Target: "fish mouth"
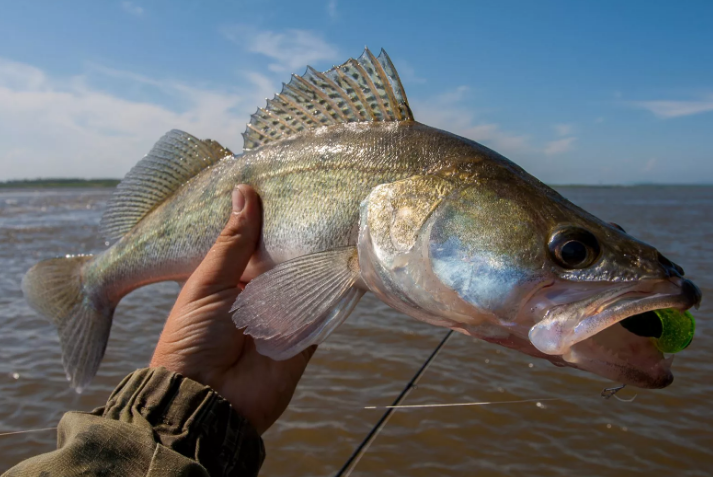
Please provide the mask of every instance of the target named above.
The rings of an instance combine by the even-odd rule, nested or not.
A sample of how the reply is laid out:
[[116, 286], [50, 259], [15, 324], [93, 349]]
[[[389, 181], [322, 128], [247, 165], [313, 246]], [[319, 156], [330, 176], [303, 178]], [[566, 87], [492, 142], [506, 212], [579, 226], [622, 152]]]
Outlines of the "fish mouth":
[[655, 311], [670, 309], [684, 311], [700, 304], [701, 292], [690, 280], [677, 277], [670, 279], [624, 284], [606, 289], [587, 298], [566, 303], [556, 304], [548, 309], [541, 320], [531, 328], [528, 334], [531, 343], [543, 354], [560, 356], [568, 365], [589, 371], [611, 379], [644, 388], [660, 388], [669, 385], [673, 379], [670, 367], [674, 356], [667, 357], [659, 348], [657, 341], [661, 336], [661, 321]]

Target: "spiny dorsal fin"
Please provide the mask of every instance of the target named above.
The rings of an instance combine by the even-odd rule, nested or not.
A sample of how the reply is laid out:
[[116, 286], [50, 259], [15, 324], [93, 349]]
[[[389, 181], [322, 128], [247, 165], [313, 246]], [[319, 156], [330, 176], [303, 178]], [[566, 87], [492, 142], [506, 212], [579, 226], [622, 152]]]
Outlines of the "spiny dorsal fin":
[[130, 230], [150, 212], [169, 197], [192, 177], [232, 153], [215, 141], [209, 140], [202, 141], [187, 133], [173, 129], [165, 135], [156, 143], [148, 154], [133, 167], [118, 186], [108, 203], [101, 220], [101, 233], [109, 240], [118, 239]]
[[283, 91], [267, 102], [267, 106], [256, 111], [243, 134], [245, 150], [250, 150], [266, 144], [290, 137], [303, 131], [342, 123], [372, 121], [408, 121], [414, 119], [398, 74], [386, 52], [382, 50], [377, 59], [367, 47], [359, 59], [352, 59], [323, 73], [309, 67], [303, 76], [294, 75], [288, 84], [283, 84]]

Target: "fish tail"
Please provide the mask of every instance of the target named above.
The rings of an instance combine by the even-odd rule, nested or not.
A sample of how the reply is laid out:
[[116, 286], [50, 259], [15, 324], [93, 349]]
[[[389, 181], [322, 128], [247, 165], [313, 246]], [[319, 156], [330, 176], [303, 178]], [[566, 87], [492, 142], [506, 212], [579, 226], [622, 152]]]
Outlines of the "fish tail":
[[83, 271], [94, 257], [83, 255], [81, 256], [69, 256], [45, 260], [38, 263], [27, 272], [22, 281], [22, 289], [25, 297], [31, 307], [54, 323], [57, 327], [61, 345], [63, 362], [67, 377], [73, 387], [79, 392], [91, 381], [98, 369], [106, 348], [112, 321], [115, 305], [109, 305], [88, 288], [83, 279]]

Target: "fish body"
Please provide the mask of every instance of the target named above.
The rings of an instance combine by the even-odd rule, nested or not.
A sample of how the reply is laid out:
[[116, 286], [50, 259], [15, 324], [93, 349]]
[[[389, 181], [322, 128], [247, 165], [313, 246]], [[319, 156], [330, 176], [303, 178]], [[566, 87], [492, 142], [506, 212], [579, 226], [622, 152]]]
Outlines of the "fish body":
[[32, 268], [22, 282], [29, 304], [58, 324], [65, 367], [73, 386], [82, 388], [97, 371], [107, 341], [114, 308], [133, 289], [159, 281], [183, 281], [192, 273], [215, 241], [230, 214], [230, 194], [237, 183], [253, 185], [263, 201], [263, 233], [259, 247], [242, 279], [252, 280], [233, 307], [235, 324], [255, 339], [259, 352], [281, 360], [325, 339], [348, 315], [363, 294], [369, 290], [393, 307], [425, 322], [454, 329], [562, 365], [577, 367], [619, 381], [645, 387], [663, 387], [671, 383], [670, 361], [655, 347], [657, 336], [642, 336], [635, 326], [613, 326], [631, 316], [668, 307], [684, 310], [700, 303], [700, 291], [683, 276], [683, 270], [654, 249], [577, 207], [506, 158], [473, 141], [415, 122], [396, 72], [385, 53], [376, 58], [368, 51], [361, 57], [321, 74], [309, 68], [304, 77], [298, 77], [253, 117], [244, 136], [246, 150], [238, 156], [210, 140], [202, 141], [179, 131], [169, 132], [120, 184], [102, 220], [103, 232], [116, 242], [101, 254], [45, 260]]
[[[165, 201], [85, 268], [85, 273], [96, 276], [97, 289], [110, 290], [109, 301], [116, 301], [134, 289], [147, 284], [167, 280], [183, 281], [192, 273], [215, 241], [230, 214], [230, 195], [236, 184], [250, 184], [259, 193], [263, 206], [263, 232], [258, 254], [251, 262], [244, 278], [249, 280], [278, 264], [299, 256], [356, 244], [359, 222], [359, 205], [374, 187], [419, 174], [435, 173], [452, 174], [459, 162], [480, 162], [483, 170], [517, 166], [496, 153], [478, 144], [416, 122], [404, 123], [357, 123], [325, 128], [239, 155], [228, 154], [213, 166], [196, 175], [169, 200]], [[441, 147], [450, 150], [450, 157], [441, 157], [436, 153]]]

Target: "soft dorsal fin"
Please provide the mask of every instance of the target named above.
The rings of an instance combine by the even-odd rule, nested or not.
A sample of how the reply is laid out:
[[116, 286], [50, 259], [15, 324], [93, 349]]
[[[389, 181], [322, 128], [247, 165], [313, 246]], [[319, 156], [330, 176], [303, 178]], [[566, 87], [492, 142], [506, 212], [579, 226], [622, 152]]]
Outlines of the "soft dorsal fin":
[[109, 240], [118, 239], [131, 229], [157, 206], [163, 202], [191, 178], [232, 153], [213, 140], [200, 140], [189, 134], [178, 130], [172, 130], [163, 136], [153, 147], [150, 152], [133, 167], [118, 186], [108, 203], [101, 220], [101, 233]]
[[352, 59], [321, 74], [309, 66], [303, 76], [293, 75], [289, 84], [283, 84], [283, 91], [267, 102], [267, 106], [256, 111], [243, 134], [245, 150], [250, 150], [266, 144], [290, 137], [303, 131], [342, 123], [380, 121], [409, 121], [414, 119], [398, 74], [386, 52], [382, 50], [377, 59], [367, 47], [359, 59]]

